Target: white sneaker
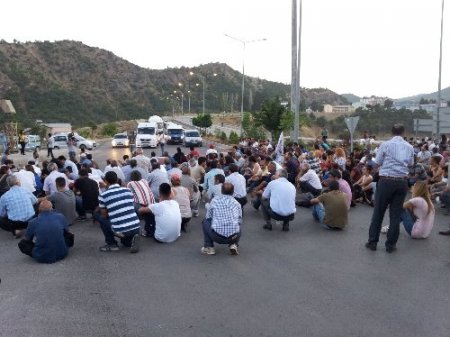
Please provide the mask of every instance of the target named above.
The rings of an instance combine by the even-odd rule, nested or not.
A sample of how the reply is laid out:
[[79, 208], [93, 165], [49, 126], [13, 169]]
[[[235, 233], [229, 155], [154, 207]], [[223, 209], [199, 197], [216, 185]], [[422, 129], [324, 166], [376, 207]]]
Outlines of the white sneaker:
[[201, 249], [201, 253], [208, 255], [215, 255], [216, 253], [214, 247], [202, 247]]
[[230, 254], [233, 255], [239, 255], [238, 247], [237, 244], [232, 244], [229, 246]]
[[381, 230], [381, 233], [386, 234], [387, 233], [389, 229], [389, 225], [385, 225], [387, 226], [383, 226]]

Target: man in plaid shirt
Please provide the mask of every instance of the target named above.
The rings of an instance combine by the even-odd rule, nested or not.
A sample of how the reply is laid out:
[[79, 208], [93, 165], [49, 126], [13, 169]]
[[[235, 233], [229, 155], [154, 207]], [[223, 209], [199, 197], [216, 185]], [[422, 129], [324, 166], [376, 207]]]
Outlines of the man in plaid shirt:
[[222, 188], [222, 195], [214, 197], [208, 209], [205, 220], [203, 222], [204, 245], [201, 249], [201, 253], [209, 255], [215, 255], [214, 242], [221, 244], [228, 244], [231, 255], [238, 255], [238, 244], [241, 234], [240, 227], [242, 220], [242, 210], [241, 206], [233, 196], [234, 188], [231, 183], [223, 183]]

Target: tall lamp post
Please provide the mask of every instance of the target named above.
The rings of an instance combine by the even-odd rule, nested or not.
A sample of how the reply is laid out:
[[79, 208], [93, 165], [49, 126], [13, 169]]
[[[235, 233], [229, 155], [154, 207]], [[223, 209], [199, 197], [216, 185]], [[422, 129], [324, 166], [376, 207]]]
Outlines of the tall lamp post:
[[436, 108], [436, 135], [439, 139], [440, 135], [440, 118], [441, 96], [441, 84], [442, 62], [442, 49], [443, 31], [444, 9], [444, 0], [442, 0], [441, 24], [440, 39], [440, 46], [439, 67], [438, 88], [437, 110]]
[[244, 40], [231, 36], [227, 34], [224, 34], [225, 36], [230, 38], [238, 42], [242, 43], [243, 49], [243, 53], [242, 72], [242, 76], [241, 97], [241, 122], [240, 133], [242, 137], [243, 131], [242, 125], [243, 121], [243, 114], [244, 100], [245, 80], [245, 52], [246, 44], [251, 43], [265, 41], [268, 39], [264, 38], [252, 40]]
[[[205, 100], [206, 82], [206, 75], [198, 74], [195, 73], [191, 71], [190, 74], [192, 76], [196, 75], [197, 76], [202, 80], [202, 113], [205, 114]], [[213, 76], [216, 77], [217, 75], [217, 73], [213, 73]], [[198, 84], [195, 85], [198, 86]], [[190, 94], [189, 97], [190, 99]]]

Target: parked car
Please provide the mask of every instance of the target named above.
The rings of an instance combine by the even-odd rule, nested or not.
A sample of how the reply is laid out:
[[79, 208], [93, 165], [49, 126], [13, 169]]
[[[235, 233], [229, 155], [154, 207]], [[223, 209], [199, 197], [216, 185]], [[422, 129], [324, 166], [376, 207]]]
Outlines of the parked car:
[[28, 135], [27, 138], [27, 142], [25, 148], [26, 151], [34, 151], [35, 149], [38, 151], [40, 150], [41, 146], [41, 139], [39, 135]]
[[[96, 147], [96, 145], [95, 141], [91, 140], [89, 140], [75, 133], [73, 136], [75, 138], [77, 146], [81, 149], [86, 149], [91, 150]], [[55, 149], [65, 148], [67, 147], [68, 135], [67, 133], [58, 133], [53, 135], [55, 147]]]
[[201, 147], [203, 141], [199, 131], [194, 129], [192, 130], [186, 130], [184, 133], [184, 145], [187, 147], [195, 146], [197, 147]]
[[115, 135], [114, 135], [112, 140], [111, 143], [112, 147], [128, 147], [130, 142], [129, 141], [127, 134], [128, 133], [119, 133]]

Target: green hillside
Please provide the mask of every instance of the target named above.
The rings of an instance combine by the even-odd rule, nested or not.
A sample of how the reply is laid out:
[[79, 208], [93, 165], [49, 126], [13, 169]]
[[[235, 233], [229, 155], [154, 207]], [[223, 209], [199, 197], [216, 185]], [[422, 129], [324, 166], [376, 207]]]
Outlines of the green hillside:
[[[0, 41], [0, 96], [12, 101], [17, 111], [15, 118], [26, 126], [32, 125], [37, 118], [47, 122], [70, 122], [75, 126], [92, 125], [107, 121], [128, 119], [145, 118], [153, 114], [165, 115], [180, 111], [182, 99], [185, 113], [188, 109], [189, 94], [192, 112], [202, 112], [202, 82], [200, 74], [205, 76], [206, 89], [205, 102], [206, 112], [240, 111], [242, 75], [225, 64], [212, 63], [192, 68], [169, 68], [162, 70], [146, 69], [135, 65], [105, 50], [85, 45], [76, 41], [11, 43]], [[258, 110], [265, 99], [275, 96], [288, 101], [291, 86], [246, 76], [246, 87], [244, 107], [246, 111]], [[342, 97], [327, 89], [302, 89], [303, 106], [309, 106], [314, 100], [318, 103], [340, 104], [345, 101]], [[9, 118], [2, 114], [1, 119]]]

